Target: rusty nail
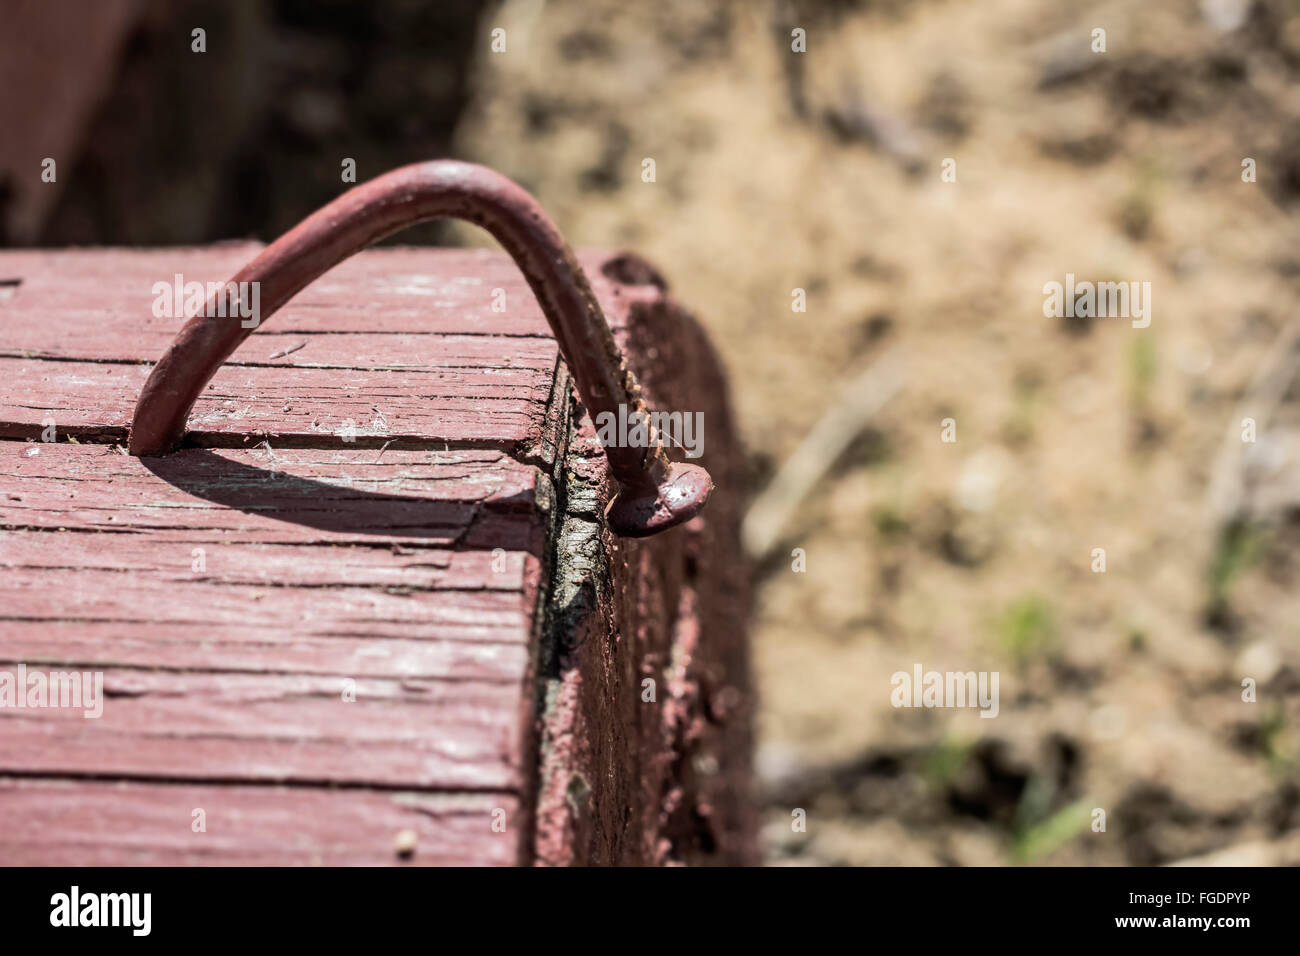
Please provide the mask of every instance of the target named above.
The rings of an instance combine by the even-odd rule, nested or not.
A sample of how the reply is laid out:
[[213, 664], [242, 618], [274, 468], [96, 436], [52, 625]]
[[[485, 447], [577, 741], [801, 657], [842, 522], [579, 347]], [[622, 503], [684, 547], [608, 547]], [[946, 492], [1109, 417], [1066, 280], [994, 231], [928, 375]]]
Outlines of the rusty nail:
[[[483, 166], [445, 159], [401, 167], [353, 189], [311, 215], [262, 251], [229, 281], [260, 284], [260, 320], [265, 320], [314, 279], [349, 256], [406, 227], [437, 218], [464, 218], [491, 233], [514, 259], [537, 298], [553, 330], [581, 398], [593, 418], [603, 411], [618, 416], [620, 404], [633, 413], [646, 414], [645, 401], [583, 272], [555, 225], [531, 196], [513, 181]], [[203, 313], [190, 318], [154, 368], [139, 396], [128, 438], [129, 452], [137, 456], [166, 455], [181, 443], [190, 409], [219, 367], [254, 329], [219, 316], [215, 296]], [[645, 537], [687, 521], [702, 509], [713, 487], [703, 467], [669, 461], [653, 428], [647, 448], [606, 445], [605, 452], [619, 491], [606, 512], [610, 528], [624, 537]]]

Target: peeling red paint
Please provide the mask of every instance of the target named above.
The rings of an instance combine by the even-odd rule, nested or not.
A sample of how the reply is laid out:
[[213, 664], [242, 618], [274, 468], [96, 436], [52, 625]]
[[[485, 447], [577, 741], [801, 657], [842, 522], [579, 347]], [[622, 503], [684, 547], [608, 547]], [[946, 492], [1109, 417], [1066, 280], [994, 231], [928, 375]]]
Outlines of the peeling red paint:
[[[700, 327], [654, 283], [630, 288], [633, 306], [623, 342], [654, 407], [704, 412], [710, 434], [703, 462], [722, 489], [707, 510], [683, 527], [648, 541], [620, 541], [606, 534], [596, 539], [597, 526], [579, 507], [603, 476], [603, 460], [590, 452], [594, 438], [586, 419], [572, 442], [568, 472], [579, 491], [569, 494], [570, 516], [557, 541], [582, 546], [556, 557], [558, 579], [569, 576], [567, 593], [558, 580], [550, 592], [572, 615], [565, 645], [558, 648], [543, 718], [536, 859], [543, 864], [607, 863], [647, 865], [756, 862], [755, 821], [750, 791], [752, 701], [745, 625], [749, 594], [737, 536], [741, 459], [720, 367]], [[586, 801], [575, 806], [570, 783], [575, 777], [591, 782]], [[642, 701], [644, 678], [656, 681], [656, 701]], [[643, 337], [651, 333], [656, 347], [648, 348]]]
[[[702, 863], [754, 861], [745, 575], [737, 538], [741, 460], [717, 363], [700, 329], [656, 284], [620, 285], [602, 266], [608, 255], [582, 254], [593, 288], [657, 407], [705, 412], [708, 423], [705, 463], [719, 487], [703, 515], [652, 540], [622, 540], [602, 529], [606, 458], [570, 396], [570, 380], [541, 313], [505, 255], [385, 248], [360, 254], [284, 308], [278, 343], [309, 341], [266, 368], [272, 349], [248, 339], [197, 404], [190, 434], [205, 446], [152, 462], [118, 453], [146, 362], [172, 337], [176, 321], [150, 315], [143, 289], [178, 270], [217, 280], [250, 250], [220, 246], [209, 250], [0, 252], [0, 273], [23, 277], [3, 316], [8, 345], [0, 351], [0, 604], [0, 650], [9, 660], [99, 668], [113, 694], [101, 720], [0, 712], [0, 863], [128, 864], [239, 863]], [[390, 433], [343, 445], [328, 424], [381, 403]], [[475, 296], [497, 285], [510, 290], [512, 312], [493, 316]], [[188, 830], [190, 809], [203, 806], [222, 837], [207, 842]], [[358, 701], [339, 702], [342, 677], [357, 681]], [[48, 409], [59, 441], [39, 442]], [[641, 702], [641, 681], [656, 680], [656, 702]], [[497, 809], [510, 819], [506, 834], [490, 827]], [[194, 572], [194, 548], [206, 549], [206, 570]]]

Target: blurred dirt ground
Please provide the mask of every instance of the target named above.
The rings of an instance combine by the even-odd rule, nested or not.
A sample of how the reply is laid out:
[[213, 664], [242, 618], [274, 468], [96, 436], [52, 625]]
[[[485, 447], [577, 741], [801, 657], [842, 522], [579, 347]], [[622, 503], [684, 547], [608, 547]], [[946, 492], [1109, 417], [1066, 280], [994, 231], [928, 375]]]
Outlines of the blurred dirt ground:
[[[1300, 863], [1300, 399], [1297, 294], [1300, 290], [1300, 3], [1290, 0], [1173, 0], [1063, 4], [1052, 0], [662, 1], [510, 0], [500, 5], [413, 2], [234, 5], [198, 0], [184, 9], [153, 2], [123, 56], [122, 75], [39, 242], [194, 242], [250, 234], [268, 240], [338, 193], [339, 158], [356, 156], [360, 178], [446, 152], [494, 165], [535, 192], [575, 245], [633, 248], [655, 262], [709, 330], [728, 367], [759, 491], [854, 379], [882, 355], [900, 363], [906, 382], [794, 513], [772, 558], [760, 563], [753, 635], [761, 706], [759, 762], [768, 859], [785, 864], [1149, 864], [1201, 858], [1238, 863]], [[1096, 281], [1151, 281], [1153, 323], [1045, 319], [1042, 286], [1070, 274]], [[890, 707], [891, 674], [925, 670], [1000, 671], [1000, 714]], [[214, 37], [201, 75], [171, 37], [198, 12]], [[474, 230], [429, 230], [424, 238], [486, 243]], [[1241, 418], [1258, 420], [1257, 442], [1240, 442]], [[494, 27], [506, 29], [506, 52], [488, 52]], [[793, 28], [806, 30], [807, 53], [791, 52]], [[1258, 182], [1242, 182], [1242, 159], [1256, 160]], [[1242, 678], [1257, 682], [1257, 702], [1242, 702]], [[792, 312], [792, 289], [806, 290], [807, 312]], [[807, 833], [791, 830], [795, 808], [807, 811]], [[792, 571], [792, 549], [806, 551], [806, 573]], [[940, 441], [945, 418], [955, 420], [957, 442]], [[945, 158], [955, 159], [957, 182], [940, 179]], [[1106, 549], [1106, 573], [1093, 573], [1095, 548]], [[1106, 30], [1106, 52], [1092, 52], [1094, 29]], [[655, 160], [655, 182], [641, 181], [644, 158]]]

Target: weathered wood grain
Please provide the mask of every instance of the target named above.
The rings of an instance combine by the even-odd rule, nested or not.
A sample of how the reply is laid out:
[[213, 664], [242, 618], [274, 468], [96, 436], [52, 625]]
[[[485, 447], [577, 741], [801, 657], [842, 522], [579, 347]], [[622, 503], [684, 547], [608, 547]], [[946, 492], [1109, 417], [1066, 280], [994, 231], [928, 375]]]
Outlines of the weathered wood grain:
[[[76, 617], [4, 619], [4, 657], [52, 670], [121, 668], [232, 673], [320, 675], [504, 683], [520, 678], [528, 663], [529, 647], [516, 642], [520, 630], [514, 616], [503, 615], [501, 623], [478, 622], [459, 628], [438, 628], [423, 623], [403, 629], [403, 636], [389, 636], [366, 629], [311, 635], [258, 623], [185, 623]], [[191, 597], [192, 606], [202, 607], [201, 597]], [[414, 629], [418, 636], [404, 636]]]
[[[220, 371], [192, 413], [190, 427], [194, 443], [238, 446], [247, 435], [293, 444], [323, 444], [350, 424], [362, 442], [454, 443], [514, 449], [535, 440], [554, 380], [559, 350], [532, 293], [508, 257], [485, 251], [395, 249], [374, 250], [349, 260], [304, 290], [243, 344]], [[0, 304], [0, 437], [37, 437], [46, 419], [67, 435], [108, 439], [123, 435], [149, 367], [183, 324], [184, 316], [154, 316], [155, 282], [223, 282], [259, 250], [259, 244], [239, 243], [211, 249], [92, 252], [0, 252], [0, 279], [21, 280], [13, 295]], [[604, 255], [586, 254], [583, 258], [606, 313], [616, 327], [624, 325], [633, 296], [601, 272]]]
[[[297, 366], [287, 368], [223, 366], [191, 413], [189, 438], [194, 444], [239, 447], [267, 439], [278, 445], [345, 445], [349, 435], [366, 448], [394, 441], [431, 447], [444, 444], [512, 449], [526, 445], [540, 430], [554, 368], [549, 369], [504, 367], [476, 373], [453, 369], [444, 372]], [[59, 433], [83, 439], [124, 442], [136, 399], [149, 370], [147, 366], [0, 358], [0, 438], [39, 438], [47, 422]]]
[[756, 813], [749, 793], [752, 707], [745, 627], [748, 605], [746, 568], [739, 541], [741, 459], [721, 366], [698, 325], [666, 297], [649, 293], [631, 324], [624, 344], [655, 407], [702, 412], [709, 437], [702, 459], [716, 485], [705, 512], [674, 532], [645, 540], [616, 540], [599, 520], [606, 466], [589, 419], [577, 424], [557, 496], [563, 507], [556, 532], [557, 548], [571, 559], [556, 562], [547, 597], [555, 635], [538, 667], [546, 691], [539, 750], [536, 854], [540, 863], [703, 864], [755, 862]]
[[374, 785], [442, 790], [519, 790], [521, 682], [356, 679], [302, 675], [199, 673], [105, 668], [103, 672], [104, 704], [102, 716], [94, 720], [75, 708], [0, 708], [0, 767], [11, 773], [171, 780], [204, 779], [253, 782]]
[[[0, 866], [138, 866], [173, 865], [182, 860], [202, 865], [278, 866], [291, 865], [501, 865], [515, 862], [520, 854], [519, 801], [513, 793], [443, 794], [212, 784], [177, 784], [9, 778], [0, 777], [0, 805], [17, 825], [0, 829]], [[496, 810], [504, 811], [505, 831], [492, 830]], [[407, 831], [415, 837], [410, 855], [398, 853], [399, 842], [407, 845]], [[201, 818], [203, 831], [194, 830]]]
[[[59, 669], [91, 663], [106, 675], [104, 716], [87, 721], [77, 712], [0, 710], [0, 767], [15, 772], [145, 778], [204, 778], [456, 788], [519, 787], [520, 717], [529, 677], [533, 609], [537, 599], [538, 557], [523, 549], [542, 545], [538, 470], [494, 452], [184, 450], [171, 458], [151, 461], [122, 456], [103, 446], [7, 442], [2, 449], [10, 471], [0, 501], [0, 620], [6, 624], [0, 658], [12, 663], [40, 661]], [[43, 625], [39, 642], [24, 626]]]
[[188, 449], [163, 459], [136, 459], [99, 444], [66, 445], [16, 441], [0, 444], [0, 459], [8, 476], [0, 497], [0, 523], [15, 528], [126, 532], [203, 532], [224, 542], [350, 542], [374, 545], [404, 542], [471, 548], [486, 546], [515, 550], [537, 541], [508, 517], [548, 508], [550, 481], [536, 469], [496, 452], [458, 450], [444, 451], [280, 449]]
[[[397, 833], [414, 831], [417, 863], [749, 861], [753, 821], [747, 810], [748, 710], [734, 702], [745, 690], [743, 571], [735, 559], [738, 452], [716, 363], [694, 324], [653, 284], [596, 253], [582, 256], [601, 302], [655, 400], [710, 416], [707, 464], [720, 486], [706, 516], [647, 543], [614, 540], [600, 520], [609, 492], [600, 448], [586, 431], [549, 329], [510, 260], [498, 253], [387, 249], [363, 253], [309, 287], [242, 346], [193, 410], [188, 447], [165, 459], [136, 460], [120, 453], [140, 385], [182, 319], [152, 316], [154, 281], [223, 281], [256, 252], [250, 243], [196, 250], [0, 252], [0, 279], [22, 280], [0, 304], [0, 672], [26, 668], [101, 672], [106, 695], [102, 717], [87, 720], [79, 709], [0, 709], [0, 864], [395, 863]], [[207, 809], [207, 833], [190, 831], [193, 808]], [[660, 682], [656, 701], [641, 701], [644, 677]], [[339, 433], [350, 418], [356, 441]]]
[[[82, 669], [104, 675], [103, 716], [86, 720], [81, 710], [0, 708], [0, 774], [19, 775], [0, 782], [0, 862], [149, 863], [398, 862], [393, 841], [401, 829], [417, 833], [416, 862], [500, 863], [529, 858], [535, 639], [564, 403], [555, 402], [558, 350], [510, 261], [483, 252], [457, 255], [467, 274], [431, 268], [436, 253], [393, 250], [356, 260], [307, 290], [224, 367], [191, 419], [195, 445], [165, 459], [138, 460], [119, 453], [139, 387], [182, 319], [152, 316], [151, 284], [179, 272], [196, 281], [222, 280], [256, 252], [247, 244], [199, 251], [0, 253], [0, 275], [22, 280], [0, 309], [0, 437], [0, 525], [0, 671]], [[491, 281], [506, 289], [507, 312], [491, 313], [483, 300]], [[190, 833], [190, 806], [210, 808], [208, 834]], [[493, 830], [492, 810], [505, 808], [507, 833]], [[355, 442], [337, 433], [348, 418], [356, 425]]]
[[[172, 283], [179, 272], [186, 282], [224, 282], [261, 251], [261, 243], [235, 242], [203, 247], [131, 250], [0, 250], [0, 280], [21, 280], [4, 307], [13, 324], [0, 348], [5, 353], [36, 351], [65, 358], [153, 361], [181, 326], [184, 317], [153, 315], [156, 282]], [[554, 346], [554, 337], [532, 294], [509, 256], [490, 250], [389, 247], [369, 250], [340, 264], [299, 293], [259, 329], [257, 335], [413, 334], [433, 337], [447, 335], [479, 336], [499, 340], [535, 337]], [[608, 253], [579, 251], [578, 257], [612, 325], [626, 326], [627, 311], [619, 301], [638, 298], [643, 287], [629, 286], [605, 275]], [[264, 354], [254, 338], [243, 344], [249, 357]]]

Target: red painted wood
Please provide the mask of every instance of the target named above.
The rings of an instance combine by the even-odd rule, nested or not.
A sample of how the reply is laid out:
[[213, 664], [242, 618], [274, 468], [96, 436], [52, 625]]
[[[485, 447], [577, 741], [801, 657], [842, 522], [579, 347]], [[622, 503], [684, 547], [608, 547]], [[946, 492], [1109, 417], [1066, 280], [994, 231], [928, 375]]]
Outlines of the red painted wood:
[[604, 467], [589, 418], [570, 443], [566, 507], [559, 533], [562, 544], [581, 552], [567, 574], [553, 582], [549, 597], [554, 615], [579, 607], [555, 638], [555, 664], [544, 668], [546, 692], [539, 751], [536, 852], [539, 863], [671, 864], [754, 863], [756, 818], [749, 791], [752, 701], [745, 631], [748, 578], [738, 539], [742, 463], [721, 366], [698, 325], [666, 297], [650, 294], [623, 344], [656, 407], [701, 412], [709, 435], [701, 460], [717, 486], [706, 510], [678, 531], [644, 540], [614, 540], [591, 519], [601, 506]]
[[[321, 444], [351, 431], [362, 445], [373, 446], [390, 440], [510, 448], [525, 446], [539, 432], [553, 370], [506, 367], [486, 372], [319, 368], [298, 365], [281, 368], [228, 366], [219, 371], [204, 397], [197, 402], [190, 420], [190, 437], [196, 444], [234, 446], [267, 439], [279, 444]], [[0, 358], [0, 438], [37, 438], [47, 418], [66, 435], [101, 440], [124, 438], [138, 392], [148, 372], [147, 366]], [[469, 364], [486, 360], [462, 355], [459, 360]]]
[[189, 449], [164, 459], [135, 459], [100, 444], [67, 445], [17, 441], [0, 444], [0, 460], [7, 475], [0, 510], [7, 525], [37, 529], [77, 528], [99, 531], [197, 532], [200, 528], [227, 541], [407, 543], [473, 546], [485, 542], [514, 551], [528, 543], [525, 534], [509, 537], [507, 516], [533, 511], [535, 501], [549, 496], [549, 481], [534, 468], [490, 450], [417, 451], [387, 449]]
[[[398, 629], [403, 636], [384, 636], [382, 627], [368, 630], [364, 641], [351, 639], [347, 633], [304, 634], [295, 623], [293, 632], [260, 623], [202, 624], [200, 637], [192, 635], [199, 625], [162, 622], [118, 621], [68, 616], [56, 621], [45, 618], [3, 621], [5, 655], [33, 666], [89, 668], [168, 668], [180, 671], [210, 671], [227, 673], [329, 675], [426, 680], [504, 682], [518, 679], [528, 664], [528, 646], [515, 642], [520, 614], [502, 613], [498, 624], [474, 622], [470, 627], [433, 627], [423, 622]], [[203, 607], [203, 596], [185, 596], [192, 606]]]
[[[13, 296], [0, 304], [0, 437], [0, 523], [0, 668], [93, 669], [104, 674], [104, 716], [86, 720], [78, 710], [0, 709], [0, 863], [399, 862], [393, 842], [402, 829], [418, 834], [414, 863], [505, 863], [529, 853], [534, 645], [557, 437], [553, 408], [558, 351], [530, 294], [507, 259], [487, 253], [442, 253], [388, 249], [358, 258], [309, 289], [241, 350], [196, 409], [193, 438], [234, 447], [185, 450], [164, 460], [137, 460], [118, 451], [140, 384], [181, 320], [153, 317], [151, 285], [179, 271], [196, 281], [222, 280], [254, 253], [247, 243], [204, 251], [0, 253], [0, 277], [22, 279]], [[190, 833], [191, 807], [209, 808], [208, 833]], [[509, 312], [493, 314], [485, 297], [505, 287]], [[347, 417], [358, 423], [356, 443], [332, 434]], [[39, 441], [47, 419], [56, 422], [56, 443]], [[495, 809], [507, 810], [506, 833], [492, 829]]]
[[[246, 342], [218, 374], [191, 417], [190, 429], [197, 443], [238, 446], [247, 435], [298, 444], [319, 443], [352, 421], [363, 443], [397, 440], [521, 447], [536, 439], [554, 378], [559, 351], [530, 290], [509, 258], [489, 251], [380, 249], [353, 258], [311, 285]], [[154, 283], [225, 281], [261, 247], [241, 242], [202, 250], [0, 252], [0, 279], [21, 279], [14, 295], [0, 304], [5, 335], [0, 343], [0, 437], [37, 437], [46, 413], [67, 434], [108, 438], [124, 433], [149, 367], [183, 323], [183, 316], [154, 316]], [[623, 326], [633, 296], [601, 273], [602, 254], [581, 255], [612, 325]]]
[[[398, 833], [416, 833], [413, 863], [642, 862], [748, 858], [753, 821], [746, 815], [747, 717], [718, 717], [748, 678], [743, 653], [743, 582], [734, 557], [738, 454], [712, 354], [679, 347], [697, 329], [652, 285], [625, 285], [602, 274], [603, 255], [581, 256], [611, 322], [625, 340], [649, 325], [668, 337], [633, 347], [650, 395], [709, 415], [707, 464], [721, 487], [705, 515], [682, 531], [640, 543], [614, 540], [597, 523], [608, 493], [599, 447], [572, 439], [578, 411], [545, 321], [510, 260], [497, 252], [385, 249], [360, 254], [311, 286], [239, 349], [191, 416], [191, 445], [168, 459], [138, 460], [119, 453], [140, 384], [182, 319], [152, 316], [152, 285], [179, 272], [199, 282], [227, 279], [258, 247], [239, 243], [195, 250], [0, 252], [0, 279], [22, 280], [0, 307], [0, 668], [102, 671], [106, 696], [100, 719], [67, 710], [0, 709], [0, 864], [398, 863]], [[662, 680], [660, 702], [641, 706], [640, 676]], [[360, 425], [356, 443], [334, 433], [348, 417]], [[207, 833], [190, 831], [193, 808], [207, 809]], [[492, 290], [505, 289], [506, 312], [492, 312]], [[40, 441], [48, 415], [58, 441]], [[707, 779], [690, 767], [715, 765]]]
[[[520, 818], [517, 797], [509, 793], [436, 794], [286, 787], [257, 787], [216, 784], [162, 784], [73, 780], [0, 778], [0, 807], [17, 825], [0, 829], [0, 866], [175, 865], [179, 860], [202, 865], [502, 865], [516, 861], [520, 834], [509, 825]], [[399, 836], [409, 831], [415, 835], [414, 851], [406, 858], [397, 852]], [[505, 832], [492, 832], [493, 810], [504, 810]], [[195, 832], [195, 809], [202, 809], [204, 832]]]
[[[347, 260], [304, 289], [258, 331], [258, 335], [377, 333], [381, 334], [474, 335], [504, 339], [530, 337], [555, 342], [540, 309], [513, 262], [499, 251], [387, 247], [373, 249]], [[50, 331], [14, 329], [19, 338], [2, 344], [4, 352], [39, 347], [64, 357], [93, 358], [84, 345], [108, 329], [121, 339], [112, 355], [134, 361], [145, 345], [167, 344], [183, 324], [181, 317], [154, 317], [154, 283], [171, 282], [179, 271], [187, 282], [225, 282], [262, 249], [260, 242], [233, 242], [204, 247], [133, 250], [0, 250], [0, 279], [22, 279], [22, 284], [5, 306], [6, 314], [22, 319], [38, 316]], [[577, 254], [612, 326], [627, 325], [627, 309], [619, 301], [640, 298], [639, 288], [623, 285], [602, 273], [608, 253], [585, 251]], [[505, 290], [504, 311], [493, 311], [495, 289]], [[257, 346], [255, 339], [241, 347]]]
[[[346, 676], [268, 675], [104, 669], [104, 716], [91, 720], [72, 708], [0, 709], [0, 765], [9, 772], [128, 778], [366, 784], [427, 789], [517, 789], [518, 777], [520, 682], [357, 679], [346, 685]], [[348, 689], [355, 689], [355, 701], [343, 698]]]

